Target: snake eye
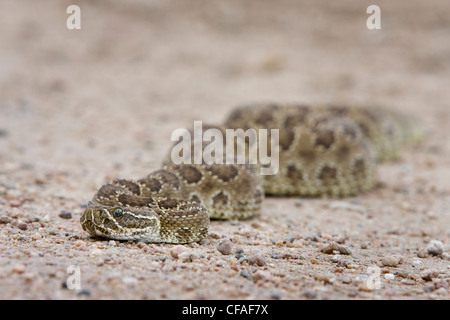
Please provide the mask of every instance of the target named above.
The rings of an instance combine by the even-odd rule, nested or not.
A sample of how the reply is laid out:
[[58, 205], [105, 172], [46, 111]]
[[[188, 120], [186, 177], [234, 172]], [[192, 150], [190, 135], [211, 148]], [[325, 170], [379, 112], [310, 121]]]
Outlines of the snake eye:
[[119, 209], [115, 209], [113, 213], [114, 216], [117, 217], [121, 217], [123, 214], [123, 210], [118, 208]]

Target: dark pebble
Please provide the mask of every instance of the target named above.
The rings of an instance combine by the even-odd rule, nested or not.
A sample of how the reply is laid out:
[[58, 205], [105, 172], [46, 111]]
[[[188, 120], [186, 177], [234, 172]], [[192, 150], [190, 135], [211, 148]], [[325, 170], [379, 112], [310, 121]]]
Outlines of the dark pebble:
[[59, 217], [65, 219], [70, 219], [72, 218], [72, 214], [71, 212], [66, 210], [62, 210], [59, 214]]
[[305, 290], [302, 294], [302, 296], [308, 299], [313, 299], [317, 298], [317, 293], [315, 291], [311, 290]]
[[236, 253], [235, 258], [239, 260], [241, 258], [245, 256], [242, 254], [237, 254]]
[[277, 252], [273, 252], [270, 257], [273, 259], [282, 259], [283, 255], [281, 253]]
[[86, 289], [81, 289], [81, 290], [77, 292], [77, 295], [81, 296], [83, 295], [90, 296], [91, 292], [90, 294], [90, 290]]
[[275, 299], [277, 300], [282, 298], [282, 294], [279, 291], [275, 290], [271, 292], [270, 297], [270, 298]]
[[295, 240], [295, 236], [293, 235], [289, 235], [287, 236], [283, 239], [283, 243], [291, 243]]
[[7, 224], [7, 223], [11, 223], [13, 220], [12, 218], [1, 213], [0, 214], [0, 223]]
[[241, 270], [240, 272], [240, 276], [244, 277], [245, 278], [250, 280], [251, 278], [250, 274], [245, 270]]
[[27, 230], [27, 224], [25, 223], [19, 223], [17, 226], [18, 228], [24, 231]]
[[249, 261], [247, 257], [243, 256], [239, 258], [239, 263], [241, 264], [245, 262], [248, 262]]

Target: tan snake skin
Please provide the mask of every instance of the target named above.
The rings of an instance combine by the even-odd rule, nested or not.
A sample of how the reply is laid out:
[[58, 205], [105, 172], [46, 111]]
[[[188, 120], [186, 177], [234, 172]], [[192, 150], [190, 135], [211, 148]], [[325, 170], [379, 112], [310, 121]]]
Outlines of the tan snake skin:
[[[222, 126], [207, 126], [202, 129], [217, 128], [225, 134], [225, 129], [279, 129], [279, 172], [275, 175], [259, 176], [260, 164], [189, 164], [173, 165], [169, 157], [164, 161], [163, 168], [140, 180], [116, 180], [102, 186], [88, 205], [81, 218], [81, 225], [90, 235], [122, 240], [140, 240], [150, 242], [187, 243], [201, 240], [207, 235], [211, 217], [217, 219], [246, 219], [259, 214], [265, 194], [281, 196], [341, 196], [354, 195], [371, 188], [375, 184], [376, 162], [398, 158], [401, 146], [408, 141], [421, 139], [423, 134], [414, 121], [408, 117], [386, 109], [371, 107], [315, 106], [268, 104], [257, 104], [234, 109]], [[247, 151], [257, 147], [238, 139], [236, 144], [246, 143]]]

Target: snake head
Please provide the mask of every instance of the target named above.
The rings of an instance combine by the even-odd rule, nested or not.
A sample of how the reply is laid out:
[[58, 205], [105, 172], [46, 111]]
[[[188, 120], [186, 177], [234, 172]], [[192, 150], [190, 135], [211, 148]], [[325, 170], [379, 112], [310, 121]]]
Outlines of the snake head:
[[118, 206], [106, 206], [91, 202], [89, 202], [80, 219], [81, 227], [92, 236], [98, 236], [112, 239], [121, 240], [137, 239], [146, 240], [150, 242], [160, 242], [160, 221], [157, 214], [151, 208], [133, 208]]

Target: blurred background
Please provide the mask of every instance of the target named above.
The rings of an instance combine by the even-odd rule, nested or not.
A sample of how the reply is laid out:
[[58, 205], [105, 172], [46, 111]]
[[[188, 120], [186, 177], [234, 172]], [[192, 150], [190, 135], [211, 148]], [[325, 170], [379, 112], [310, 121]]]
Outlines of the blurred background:
[[[444, 1], [376, 1], [381, 9], [381, 30], [370, 30], [366, 27], [367, 9], [374, 1], [309, 1], [287, 0], [212, 1], [202, 0], [172, 1], [142, 0], [118, 1], [2, 0], [0, 4], [0, 129], [2, 133], [0, 159], [7, 169], [33, 164], [42, 170], [60, 169], [81, 176], [94, 175], [94, 185], [98, 185], [107, 176], [140, 176], [158, 167], [169, 146], [171, 132], [177, 128], [191, 126], [194, 120], [214, 123], [222, 121], [231, 109], [238, 105], [262, 101], [320, 103], [338, 102], [375, 103], [420, 115], [426, 125], [434, 127], [448, 123], [450, 40], [450, 6]], [[77, 4], [81, 10], [81, 30], [69, 30], [66, 26], [67, 6]]]

